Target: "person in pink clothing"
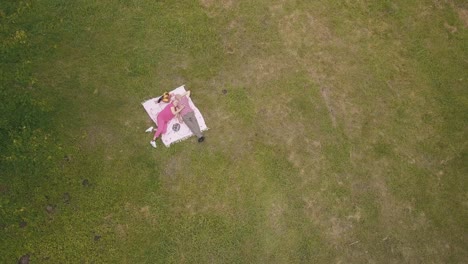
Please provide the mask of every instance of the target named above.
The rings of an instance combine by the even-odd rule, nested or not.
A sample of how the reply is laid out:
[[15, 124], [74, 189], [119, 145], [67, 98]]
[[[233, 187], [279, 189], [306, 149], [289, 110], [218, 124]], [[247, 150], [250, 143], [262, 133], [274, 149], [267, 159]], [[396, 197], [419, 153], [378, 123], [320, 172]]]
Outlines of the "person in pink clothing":
[[[181, 112], [184, 108], [184, 106], [179, 106], [179, 102], [178, 100], [174, 100], [174, 101], [170, 103], [158, 114], [157, 119], [157, 124], [158, 126], [151, 142], [150, 143], [155, 149], [156, 147], [156, 139], [162, 134], [166, 133], [167, 129], [167, 125], [172, 118], [173, 118]], [[150, 131], [146, 130], [149, 132], [153, 130], [152, 126], [149, 130]]]
[[[174, 95], [177, 101], [178, 99], [181, 110], [178, 116], [182, 118], [182, 119], [192, 132], [192, 133], [196, 135], [198, 139], [198, 142], [203, 142], [205, 138], [201, 132], [199, 124], [197, 119], [195, 116], [194, 111], [190, 106], [189, 104], [190, 90], [185, 93], [181, 95], [181, 94]], [[179, 118], [179, 121], [181, 122]]]

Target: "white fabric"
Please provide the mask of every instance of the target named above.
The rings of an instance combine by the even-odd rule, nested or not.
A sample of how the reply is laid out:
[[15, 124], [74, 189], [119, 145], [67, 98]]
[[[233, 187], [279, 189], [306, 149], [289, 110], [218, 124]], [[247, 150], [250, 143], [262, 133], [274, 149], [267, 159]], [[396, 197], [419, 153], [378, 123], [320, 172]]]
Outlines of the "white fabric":
[[[167, 148], [173, 143], [181, 141], [190, 137], [194, 135], [190, 130], [187, 125], [183, 123], [181, 125], [177, 119], [178, 118], [173, 118], [168, 124], [167, 131], [161, 137], [163, 143]], [[168, 103], [161, 102], [157, 104], [157, 100], [161, 97], [157, 97], [143, 102], [142, 104], [144, 108], [152, 120], [157, 124], [157, 116], [164, 108]], [[204, 119], [198, 108], [194, 104], [190, 97], [188, 97], [190, 106], [194, 111], [195, 116], [199, 124], [201, 132], [208, 129]], [[170, 92], [172, 94], [184, 94], [186, 91], [184, 85], [175, 89]], [[177, 132], [172, 129], [174, 124], [180, 124], [180, 128]]]

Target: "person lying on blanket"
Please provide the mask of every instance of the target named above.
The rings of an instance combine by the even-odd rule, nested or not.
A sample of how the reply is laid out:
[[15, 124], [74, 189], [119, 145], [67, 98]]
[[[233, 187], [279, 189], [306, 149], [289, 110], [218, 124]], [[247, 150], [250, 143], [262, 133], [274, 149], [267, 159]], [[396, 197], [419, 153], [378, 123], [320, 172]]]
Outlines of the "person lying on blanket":
[[[196, 135], [200, 143], [204, 141], [204, 137], [202, 133], [201, 132], [200, 127], [194, 113], [194, 110], [190, 107], [188, 98], [190, 97], [190, 90], [182, 94], [176, 94], [175, 97], [179, 102], [179, 104], [181, 108], [181, 110], [178, 116], [182, 118], [182, 119], [192, 132], [192, 133]], [[179, 118], [179, 122], [181, 122], [182, 124], [182, 122]]]
[[[150, 143], [155, 149], [156, 147], [156, 139], [162, 134], [166, 133], [167, 129], [167, 126], [170, 121], [185, 108], [184, 106], [180, 106], [178, 100], [175, 100], [170, 103], [158, 114], [157, 119], [157, 124], [158, 126], [156, 131], [153, 137], [153, 139]], [[153, 130], [152, 127], [151, 130]]]

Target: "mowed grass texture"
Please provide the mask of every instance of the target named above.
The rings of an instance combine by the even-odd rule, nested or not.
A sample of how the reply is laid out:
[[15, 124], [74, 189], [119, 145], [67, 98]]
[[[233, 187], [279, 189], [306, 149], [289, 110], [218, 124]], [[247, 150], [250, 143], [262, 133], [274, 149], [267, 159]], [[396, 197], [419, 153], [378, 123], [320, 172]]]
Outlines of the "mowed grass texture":
[[[468, 97], [468, 5], [463, 1], [363, 1], [226, 0], [174, 1], [72, 1], [32, 0], [19, 2], [7, 1], [0, 4], [1, 33], [0, 204], [0, 262], [13, 263], [28, 253], [32, 263], [463, 263], [468, 261], [467, 125]], [[209, 128], [201, 145], [193, 138], [166, 148], [160, 144], [156, 150], [149, 145], [151, 136], [143, 132], [152, 123], [139, 103], [186, 83]]]

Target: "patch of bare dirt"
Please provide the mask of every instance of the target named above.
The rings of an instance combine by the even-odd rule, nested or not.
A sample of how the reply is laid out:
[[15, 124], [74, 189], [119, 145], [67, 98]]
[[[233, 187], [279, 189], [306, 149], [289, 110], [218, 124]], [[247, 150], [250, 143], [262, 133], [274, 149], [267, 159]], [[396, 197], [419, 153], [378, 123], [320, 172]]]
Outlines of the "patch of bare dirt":
[[456, 27], [451, 25], [446, 22], [445, 21], [444, 26], [449, 32], [453, 34], [457, 32], [459, 30]]
[[331, 119], [333, 127], [337, 128], [336, 127], [336, 121], [335, 112], [332, 105], [331, 104], [329, 96], [329, 89], [325, 87], [322, 87], [320, 90], [321, 95], [324, 100], [326, 106], [328, 110], [329, 115]]
[[115, 232], [118, 238], [123, 239], [127, 237], [128, 231], [128, 225], [118, 224], [115, 227]]
[[150, 212], [150, 208], [149, 206], [145, 206], [141, 208], [140, 209], [140, 213], [146, 218], [150, 217], [151, 213]]
[[225, 52], [229, 55], [231, 55], [235, 54], [239, 56], [239, 52], [240, 46], [242, 43], [242, 35], [245, 31], [245, 28], [243, 24], [238, 20], [232, 20], [227, 26], [221, 36], [222, 36], [222, 40]]
[[358, 207], [357, 206], [354, 213], [347, 216], [346, 218], [350, 220], [352, 220], [356, 222], [360, 222], [363, 216], [361, 215], [363, 214], [361, 209]]
[[284, 11], [284, 5], [286, 2], [286, 0], [280, 0], [276, 2], [273, 2], [269, 7], [269, 11], [272, 15], [273, 17], [281, 15]]
[[299, 135], [293, 139], [288, 139], [286, 145], [289, 152], [288, 157], [287, 156], [289, 162], [293, 167], [297, 169], [302, 180], [301, 186], [306, 188], [307, 185], [315, 180], [319, 174], [318, 168], [320, 168], [322, 164], [323, 160], [322, 154], [322, 149], [320, 141], [307, 138]]
[[456, 10], [458, 14], [459, 18], [463, 23], [465, 28], [468, 28], [468, 10], [463, 8], [457, 8], [457, 10]]
[[440, 9], [444, 9], [448, 5], [453, 8], [456, 13], [457, 13], [459, 18], [462, 22], [465, 28], [468, 28], [468, 9], [464, 8], [467, 6], [464, 7], [458, 6], [457, 5], [453, 0], [433, 0], [433, 3], [436, 8]]
[[290, 152], [288, 157], [288, 161], [293, 164], [294, 167], [299, 168], [303, 166], [303, 160], [301, 156], [299, 156], [294, 150]]
[[352, 230], [353, 227], [351, 222], [340, 218], [334, 217], [332, 217], [328, 223], [327, 228], [326, 228], [329, 239], [335, 246], [342, 245], [344, 240], [342, 239], [347, 239], [351, 236]]

